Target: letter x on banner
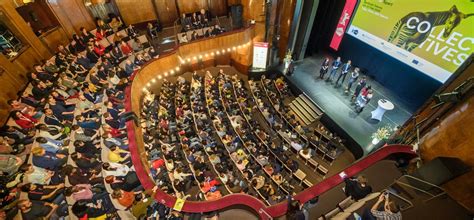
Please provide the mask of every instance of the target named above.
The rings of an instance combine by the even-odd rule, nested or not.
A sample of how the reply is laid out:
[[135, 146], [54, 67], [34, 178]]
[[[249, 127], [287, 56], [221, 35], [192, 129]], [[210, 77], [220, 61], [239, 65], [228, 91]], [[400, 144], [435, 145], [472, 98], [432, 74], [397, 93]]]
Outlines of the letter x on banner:
[[339, 47], [341, 41], [343, 37], [346, 30], [348, 24], [352, 15], [352, 14], [357, 2], [357, 0], [346, 0], [346, 2], [340, 18], [338, 23], [334, 34], [330, 44], [330, 47], [337, 51]]

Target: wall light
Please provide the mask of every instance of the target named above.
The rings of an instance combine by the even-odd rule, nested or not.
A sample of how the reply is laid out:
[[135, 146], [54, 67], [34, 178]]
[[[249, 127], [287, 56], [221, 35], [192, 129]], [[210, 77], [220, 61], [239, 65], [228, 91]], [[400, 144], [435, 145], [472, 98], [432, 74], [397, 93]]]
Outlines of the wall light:
[[156, 83], [156, 79], [152, 79], [151, 81], [152, 83]]
[[165, 72], [164, 75], [166, 78], [168, 76], [168, 72]]
[[180, 67], [176, 67], [175, 70], [178, 71], [180, 70]]
[[162, 76], [160, 75], [158, 75], [158, 79], [162, 79]]
[[213, 53], [212, 51], [211, 56], [215, 56], [214, 51]]

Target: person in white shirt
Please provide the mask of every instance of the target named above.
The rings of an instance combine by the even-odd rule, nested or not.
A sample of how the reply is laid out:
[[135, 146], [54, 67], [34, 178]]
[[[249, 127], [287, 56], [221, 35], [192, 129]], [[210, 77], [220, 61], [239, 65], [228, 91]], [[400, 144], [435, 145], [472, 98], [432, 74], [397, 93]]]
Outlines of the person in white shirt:
[[118, 163], [110, 162], [105, 162], [104, 164], [103, 162], [102, 168], [103, 176], [125, 176], [128, 172], [132, 170], [131, 168], [126, 165]]
[[51, 178], [54, 174], [54, 172], [43, 168], [33, 166], [33, 165], [29, 164], [25, 164], [20, 167], [20, 168], [24, 173], [23, 181], [26, 183], [38, 184], [45, 185], [49, 185], [51, 182]]

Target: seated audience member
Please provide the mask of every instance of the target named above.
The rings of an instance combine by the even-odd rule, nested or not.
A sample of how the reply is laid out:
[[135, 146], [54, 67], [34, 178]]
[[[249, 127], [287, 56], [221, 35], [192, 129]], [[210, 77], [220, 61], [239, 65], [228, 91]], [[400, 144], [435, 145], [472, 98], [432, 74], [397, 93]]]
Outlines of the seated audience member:
[[108, 176], [120, 177], [125, 176], [131, 171], [131, 168], [123, 164], [111, 162], [106, 162], [102, 164], [102, 168], [103, 176], [107, 177]]
[[[131, 165], [130, 154], [128, 151], [123, 150], [116, 146], [112, 146], [109, 153], [108, 158], [110, 162], [118, 163], [122, 163], [126, 164], [130, 166]], [[124, 155], [126, 156], [121, 156]]]
[[104, 201], [105, 200], [79, 200], [81, 201], [76, 201], [73, 205], [71, 210], [76, 217], [80, 219], [90, 219], [94, 218], [99, 219], [105, 219], [107, 218], [106, 214], [111, 213], [113, 213], [112, 212], [105, 208]]
[[101, 170], [101, 162], [95, 155], [88, 153], [81, 153], [75, 152], [71, 154], [71, 158], [76, 164], [80, 169], [94, 171], [94, 173], [99, 173]]
[[15, 121], [15, 123], [21, 127], [23, 129], [28, 130], [32, 130], [38, 122], [37, 120], [30, 115], [22, 113], [19, 111], [13, 111], [12, 113], [12, 117]]
[[346, 196], [351, 196], [353, 200], [357, 201], [365, 197], [369, 194], [373, 192], [371, 186], [367, 185], [368, 181], [366, 177], [362, 175], [360, 175], [356, 178], [348, 178], [344, 180], [346, 184], [345, 188], [344, 189]]
[[66, 203], [60, 204], [61, 205], [47, 202], [39, 201], [34, 201], [27, 199], [20, 199], [17, 204], [18, 208], [21, 212], [22, 218], [25, 219], [49, 219], [51, 218], [56, 219], [67, 216], [68, 212], [68, 207]]
[[125, 72], [127, 77], [130, 77], [134, 72], [135, 71], [141, 68], [140, 67], [140, 66], [135, 65], [131, 60], [126, 60], [125, 67]]
[[116, 189], [118, 188], [127, 191], [137, 191], [137, 189], [142, 189], [141, 184], [135, 172], [132, 171], [128, 172], [123, 176], [106, 176], [105, 181], [106, 183], [110, 184], [110, 185], [112, 189]]
[[80, 28], [81, 36], [82, 38], [84, 43], [86, 44], [93, 41], [94, 39], [94, 35], [88, 31], [83, 27]]
[[109, 23], [110, 27], [112, 28], [113, 32], [117, 32], [121, 27], [122, 29], [123, 23], [120, 18], [121, 17], [115, 16], [114, 16]]
[[132, 24], [128, 24], [130, 25], [126, 28], [127, 35], [132, 38], [133, 38], [137, 37], [139, 33]]
[[55, 173], [46, 169], [40, 167], [36, 167], [30, 164], [24, 164], [20, 167], [20, 171], [23, 172], [24, 176], [23, 178], [24, 182], [28, 183], [44, 185], [48, 185], [53, 182], [54, 182], [59, 179], [53, 177]]
[[115, 189], [112, 194], [112, 198], [117, 200], [119, 204], [125, 207], [130, 208], [131, 208], [135, 201], [135, 197], [137, 194], [141, 194], [141, 192], [129, 192], [119, 189]]
[[122, 40], [120, 44], [120, 48], [123, 55], [125, 56], [129, 56], [133, 53], [133, 49], [126, 41]]
[[11, 99], [6, 102], [10, 105], [11, 109], [11, 111], [19, 111], [24, 114], [29, 115], [36, 119], [38, 119], [44, 114], [40, 111], [35, 111], [37, 110], [33, 107], [27, 104], [21, 102], [21, 101]]
[[57, 171], [61, 169], [63, 165], [67, 163], [67, 156], [63, 154], [47, 152], [46, 150], [41, 147], [34, 147], [31, 151], [31, 152], [33, 156], [33, 165], [34, 165], [41, 168], [47, 169], [53, 171]]
[[182, 26], [181, 32], [189, 31], [191, 29], [192, 21], [191, 23], [191, 18], [187, 17], [185, 13], [183, 13], [181, 17], [181, 28]]
[[26, 183], [20, 187], [20, 191], [27, 193], [28, 199], [36, 201], [39, 201], [50, 202], [54, 204], [61, 204], [64, 200], [65, 202], [65, 198], [63, 194], [64, 188], [64, 183], [63, 183], [56, 185], [44, 185], [46, 186], [41, 185]]

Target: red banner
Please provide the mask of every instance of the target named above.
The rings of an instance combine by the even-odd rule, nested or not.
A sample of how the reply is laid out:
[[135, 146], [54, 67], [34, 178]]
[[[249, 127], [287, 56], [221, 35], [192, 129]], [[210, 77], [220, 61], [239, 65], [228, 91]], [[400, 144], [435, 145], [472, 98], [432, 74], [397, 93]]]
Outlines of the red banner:
[[346, 30], [348, 24], [352, 15], [352, 14], [357, 2], [357, 0], [346, 0], [346, 2], [342, 13], [338, 23], [334, 34], [330, 44], [330, 47], [334, 49], [334, 50], [338, 50], [341, 41], [343, 37]]

